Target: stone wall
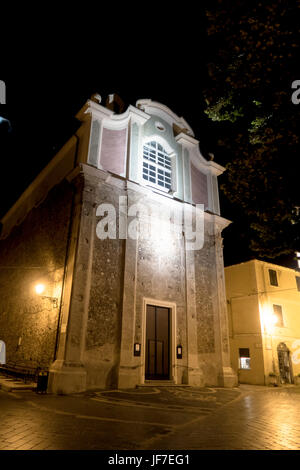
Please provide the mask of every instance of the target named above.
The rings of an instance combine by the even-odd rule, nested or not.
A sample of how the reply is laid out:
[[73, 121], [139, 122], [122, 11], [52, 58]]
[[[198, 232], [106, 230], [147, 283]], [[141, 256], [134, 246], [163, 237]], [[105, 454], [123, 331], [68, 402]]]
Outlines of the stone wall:
[[[205, 245], [198, 251], [186, 251], [187, 236], [177, 216], [183, 209], [183, 204], [171, 198], [155, 194], [151, 190], [83, 164], [81, 171], [82, 191], [78, 203], [77, 228], [72, 231], [74, 268], [70, 268], [70, 301], [64, 301], [66, 311], [62, 318], [61, 338], [58, 358], [51, 371], [50, 390], [56, 393], [68, 393], [98, 388], [131, 388], [145, 381], [145, 333], [147, 304], [169, 307], [171, 314], [170, 337], [171, 349], [170, 353], [171, 363], [170, 378], [177, 384], [186, 384], [197, 386], [222, 384], [220, 379], [227, 364], [222, 345], [226, 336], [220, 310], [222, 302], [219, 289], [222, 260], [218, 258], [220, 237], [216, 235], [216, 217], [205, 212]], [[134, 238], [132, 229], [134, 223], [142, 223], [143, 229], [147, 232], [148, 217], [153, 211], [161, 217], [157, 224], [158, 231], [170, 216], [177, 229], [165, 237], [157, 236], [145, 237], [139, 229]], [[111, 209], [116, 229], [115, 238], [99, 239], [99, 227]], [[127, 201], [129, 237], [119, 238], [120, 195]], [[176, 345], [182, 345], [183, 358], [176, 358]], [[134, 355], [134, 343], [141, 343], [141, 355]], [[143, 209], [131, 211], [141, 201]]]
[[[218, 385], [222, 367], [216, 260], [216, 243], [214, 231], [214, 222], [207, 213], [205, 220], [204, 246], [199, 251], [185, 252], [184, 239], [173, 236], [166, 239], [137, 235], [137, 239], [116, 240], [109, 239], [101, 240], [95, 235], [92, 248], [92, 259], [91, 282], [83, 363], [87, 373], [87, 388], [99, 387], [110, 388], [119, 386], [127, 388], [143, 381], [144, 359], [145, 299], [151, 299], [157, 303], [176, 305], [176, 327], [173, 332], [172, 343], [173, 352], [179, 343], [183, 350], [183, 358], [178, 360], [173, 356], [171, 376], [179, 383], [188, 383], [214, 385]], [[153, 210], [161, 215], [163, 210], [172, 207], [171, 214], [182, 210], [182, 204], [166, 198], [153, 198], [152, 192], [139, 189], [135, 184], [127, 187], [123, 180], [110, 179], [102, 180], [99, 172], [99, 178], [89, 179], [90, 197], [94, 201], [94, 207], [109, 203], [115, 207], [118, 222], [119, 216], [119, 196], [127, 196], [128, 208], [141, 202], [149, 216]], [[142, 347], [142, 356], [133, 357], [133, 343], [140, 343]], [[147, 224], [142, 213], [138, 213], [138, 218], [147, 232]], [[118, 372], [120, 366], [122, 380], [118, 383]], [[130, 224], [137, 217], [133, 216], [127, 219]], [[196, 374], [197, 378], [191, 378], [190, 373]], [[89, 210], [91, 217], [93, 212]]]
[[[7, 363], [14, 365], [30, 367], [48, 367], [53, 360], [55, 346], [60, 299], [61, 287], [64, 269], [72, 196], [71, 186], [67, 182], [63, 182], [58, 186], [54, 187], [49, 193], [46, 199], [36, 208], [32, 209], [21, 224], [15, 227], [7, 238], [0, 241], [0, 338], [6, 342]], [[54, 297], [58, 299], [58, 304], [56, 308], [50, 299], [38, 297], [34, 288], [37, 283], [44, 283], [45, 289], [44, 296]]]
[[218, 385], [218, 378], [222, 365], [219, 354], [220, 345], [218, 343], [217, 333], [218, 327], [219, 313], [214, 307], [216, 302], [217, 290], [215, 258], [215, 239], [207, 225], [209, 221], [206, 225], [204, 245], [202, 249], [195, 252], [195, 275], [196, 297], [197, 335], [197, 343], [199, 359], [199, 365], [202, 371], [205, 385]]
[[[94, 235], [92, 250], [92, 260], [91, 281], [89, 297], [84, 356], [83, 361], [87, 374], [87, 388], [101, 387], [106, 388], [117, 388], [117, 374], [119, 362], [121, 333], [122, 303], [124, 268], [124, 240], [110, 239], [101, 240]], [[124, 194], [123, 189], [112, 187], [104, 182], [94, 186], [90, 180], [89, 184], [94, 193], [94, 207], [102, 203], [110, 203], [118, 210], [119, 196]], [[97, 221], [101, 220], [97, 216]]]

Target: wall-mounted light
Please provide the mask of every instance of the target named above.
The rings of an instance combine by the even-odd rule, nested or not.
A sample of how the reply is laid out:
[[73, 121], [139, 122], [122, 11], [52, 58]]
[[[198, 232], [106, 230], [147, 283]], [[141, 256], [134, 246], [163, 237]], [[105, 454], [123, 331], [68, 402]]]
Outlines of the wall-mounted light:
[[273, 314], [273, 315], [270, 316], [268, 320], [271, 325], [274, 325], [278, 323], [278, 318], [277, 316]]
[[261, 316], [261, 320], [266, 332], [267, 333], [271, 335], [274, 333], [274, 328], [278, 322], [279, 319], [277, 315], [275, 315], [273, 310], [270, 305], [266, 304], [261, 306], [260, 305]]
[[141, 354], [141, 344], [139, 343], [134, 343], [134, 356], [140, 356]]
[[35, 290], [38, 295], [40, 295], [44, 292], [45, 288], [45, 285], [43, 284], [38, 284], [35, 286]]
[[53, 307], [56, 308], [58, 307], [58, 298], [49, 296], [41, 295], [45, 290], [45, 285], [41, 283], [39, 283], [35, 285], [35, 290], [36, 294], [37, 294], [42, 298], [46, 298], [50, 300], [53, 304]]
[[182, 359], [182, 347], [181, 345], [177, 345], [176, 351], [177, 353], [177, 359]]
[[267, 309], [264, 314], [264, 322], [267, 328], [272, 328], [278, 321], [278, 317], [273, 313]]

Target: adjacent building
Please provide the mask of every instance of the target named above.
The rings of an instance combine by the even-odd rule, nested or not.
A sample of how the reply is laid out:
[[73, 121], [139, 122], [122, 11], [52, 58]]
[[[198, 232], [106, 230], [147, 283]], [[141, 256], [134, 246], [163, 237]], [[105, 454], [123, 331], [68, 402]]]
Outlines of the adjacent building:
[[[103, 107], [99, 95], [94, 95], [76, 115], [82, 125], [29, 187], [2, 220], [0, 248], [0, 339], [6, 343], [7, 367], [47, 368], [49, 372], [48, 391], [56, 393], [70, 393], [96, 388], [128, 388], [158, 380], [174, 384], [234, 386], [237, 382], [230, 363], [222, 243], [222, 231], [230, 222], [220, 216], [217, 177], [225, 170], [219, 164], [204, 158], [199, 149], [199, 143], [188, 123], [162, 104], [144, 98], [123, 112], [121, 100], [112, 94]], [[184, 221], [186, 215], [190, 217], [192, 233], [200, 234], [195, 245]]]
[[243, 383], [267, 385], [277, 377], [277, 383], [295, 383], [295, 378], [300, 372], [300, 271], [256, 260], [246, 262], [225, 268], [230, 345], [232, 366], [238, 375], [239, 382]]

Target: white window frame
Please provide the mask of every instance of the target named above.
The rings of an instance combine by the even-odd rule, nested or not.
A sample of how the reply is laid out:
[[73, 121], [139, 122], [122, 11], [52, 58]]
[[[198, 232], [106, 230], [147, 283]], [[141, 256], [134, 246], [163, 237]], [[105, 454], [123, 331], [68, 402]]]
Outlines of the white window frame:
[[[162, 192], [166, 194], [173, 194], [177, 191], [176, 164], [176, 154], [169, 144], [162, 137], [155, 135], [151, 135], [153, 136], [148, 136], [143, 139], [141, 148], [140, 169], [140, 174], [139, 181], [145, 186], [153, 188]], [[170, 171], [171, 178], [171, 187], [170, 189], [160, 185], [152, 182], [143, 178], [143, 164], [144, 162], [154, 166], [157, 169], [166, 170], [165, 168], [157, 163], [150, 160], [144, 159], [144, 146], [150, 144], [150, 142], [156, 142], [157, 145], [161, 145], [165, 154], [170, 158], [171, 164], [171, 170], [166, 171], [168, 172]]]

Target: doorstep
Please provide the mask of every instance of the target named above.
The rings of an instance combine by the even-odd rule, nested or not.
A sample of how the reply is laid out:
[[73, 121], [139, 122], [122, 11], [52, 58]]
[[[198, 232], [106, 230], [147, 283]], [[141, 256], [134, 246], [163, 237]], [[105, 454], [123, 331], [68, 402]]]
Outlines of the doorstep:
[[190, 387], [190, 385], [186, 384], [174, 384], [176, 383], [172, 380], [147, 380], [143, 383], [145, 384], [141, 384], [137, 385], [137, 388], [144, 387]]

